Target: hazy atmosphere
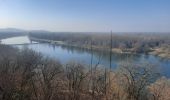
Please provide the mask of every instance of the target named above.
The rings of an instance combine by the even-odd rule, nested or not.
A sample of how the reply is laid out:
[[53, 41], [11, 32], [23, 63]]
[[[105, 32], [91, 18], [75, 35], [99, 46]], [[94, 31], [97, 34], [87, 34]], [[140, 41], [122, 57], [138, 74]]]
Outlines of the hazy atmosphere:
[[0, 100], [170, 100], [170, 0], [0, 0]]
[[0, 0], [0, 28], [10, 28], [8, 27], [17, 28], [31, 30], [45, 30], [63, 32], [107, 32], [111, 30], [114, 32], [170, 32], [170, 0], [70, 0], [13, 0]]

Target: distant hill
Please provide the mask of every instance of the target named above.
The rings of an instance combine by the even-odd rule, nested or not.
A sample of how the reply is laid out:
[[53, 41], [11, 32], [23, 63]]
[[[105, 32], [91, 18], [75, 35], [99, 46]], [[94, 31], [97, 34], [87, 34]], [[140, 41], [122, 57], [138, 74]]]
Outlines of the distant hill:
[[18, 36], [26, 35], [29, 33], [27, 31], [19, 29], [13, 28], [0, 28], [0, 39], [11, 37]]
[[26, 30], [14, 28], [0, 28], [0, 33], [19, 33], [28, 34], [29, 32], [38, 33], [52, 33], [50, 31], [42, 30]]
[[0, 32], [6, 32], [4, 33], [9, 32], [16, 32], [14, 33], [18, 32], [20, 33], [23, 32], [28, 32], [25, 30], [13, 28], [0, 28]]

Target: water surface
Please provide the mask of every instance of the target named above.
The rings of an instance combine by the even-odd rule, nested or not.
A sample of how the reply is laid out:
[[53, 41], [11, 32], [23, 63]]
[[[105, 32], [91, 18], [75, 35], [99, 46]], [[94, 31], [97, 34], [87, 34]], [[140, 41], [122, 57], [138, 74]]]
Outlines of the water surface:
[[[41, 53], [46, 56], [51, 57], [58, 60], [62, 63], [65, 64], [71, 61], [74, 61], [89, 65], [90, 63], [91, 65], [91, 59], [93, 53], [93, 65], [98, 64], [96, 63], [100, 62], [100, 66], [104, 66], [109, 67], [109, 53], [105, 52], [93, 51], [93, 52], [89, 50], [72, 47], [58, 45], [54, 45], [46, 43], [44, 43], [32, 44], [36, 42], [31, 42], [27, 36], [23, 36], [21, 37], [16, 37], [5, 39], [2, 40], [2, 43], [5, 44], [11, 44], [20, 48], [22, 48], [26, 47]], [[117, 68], [119, 64], [123, 62], [130, 61], [134, 63], [140, 63], [147, 62], [155, 65], [160, 67], [161, 74], [165, 76], [170, 77], [170, 60], [168, 59], [164, 59], [153, 55], [137, 54], [123, 54], [113, 53], [112, 56], [112, 69], [113, 69]], [[18, 45], [19, 44], [28, 44], [26, 45]], [[16, 43], [17, 45], [15, 45]]]

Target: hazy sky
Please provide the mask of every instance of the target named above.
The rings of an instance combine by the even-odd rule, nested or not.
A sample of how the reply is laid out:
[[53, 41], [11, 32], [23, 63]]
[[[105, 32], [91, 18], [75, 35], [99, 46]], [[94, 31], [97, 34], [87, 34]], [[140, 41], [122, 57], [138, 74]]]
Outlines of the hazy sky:
[[38, 30], [62, 31], [86, 31], [90, 32], [97, 31], [97, 32], [102, 31], [109, 31], [111, 30], [115, 32], [170, 32], [170, 0], [0, 0], [0, 28], [4, 28], [8, 27], [25, 29]]

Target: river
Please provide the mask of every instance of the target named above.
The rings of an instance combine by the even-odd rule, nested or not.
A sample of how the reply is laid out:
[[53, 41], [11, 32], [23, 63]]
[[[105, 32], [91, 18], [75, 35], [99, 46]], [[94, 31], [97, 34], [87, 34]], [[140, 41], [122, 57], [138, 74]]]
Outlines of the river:
[[[26, 47], [27, 48], [34, 50], [34, 51], [42, 53], [45, 56], [47, 56], [58, 60], [63, 64], [73, 61], [89, 65], [90, 63], [91, 65], [91, 56], [93, 53], [93, 65], [98, 64], [96, 63], [100, 62], [100, 66], [104, 66], [108, 67], [109, 65], [109, 53], [105, 52], [93, 51], [93, 52], [89, 50], [72, 47], [57, 45], [46, 43], [42, 43], [32, 42], [29, 38], [28, 36], [17, 36], [19, 37], [15, 37], [4, 39], [2, 39], [1, 42], [2, 44], [11, 45], [15, 47], [17, 47], [21, 49]], [[141, 64], [139, 63], [147, 62], [155, 65], [158, 66], [160, 71], [163, 76], [170, 77], [170, 59], [164, 59], [157, 56], [152, 55], [140, 54], [124, 54], [112, 53], [112, 69], [116, 69], [120, 63], [128, 61], [132, 61], [130, 62]]]

